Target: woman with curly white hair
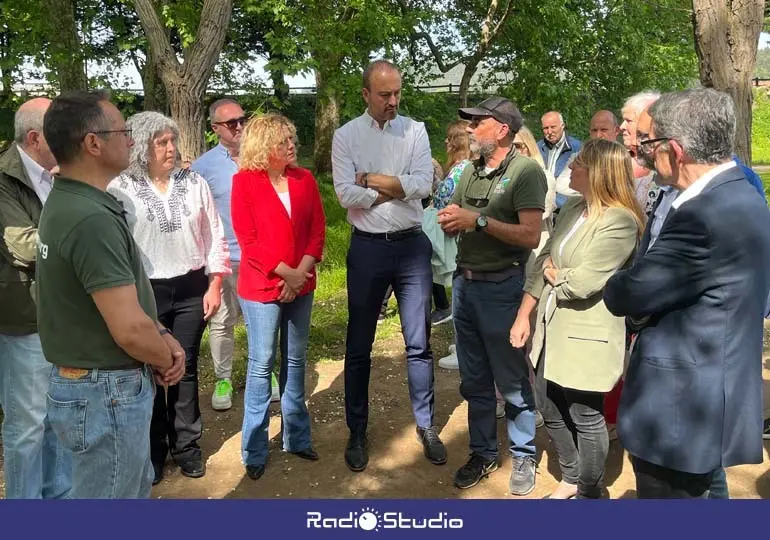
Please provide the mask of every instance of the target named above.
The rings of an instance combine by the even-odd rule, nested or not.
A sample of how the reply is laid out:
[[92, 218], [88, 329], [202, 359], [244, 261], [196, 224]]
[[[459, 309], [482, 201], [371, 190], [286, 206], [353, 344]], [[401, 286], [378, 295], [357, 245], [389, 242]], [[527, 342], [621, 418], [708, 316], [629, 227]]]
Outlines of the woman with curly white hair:
[[223, 228], [207, 183], [198, 173], [179, 166], [177, 146], [179, 129], [173, 120], [157, 112], [143, 112], [130, 117], [127, 122], [135, 143], [131, 150], [129, 167], [107, 189], [124, 204], [128, 224], [141, 251], [145, 268], [153, 286], [158, 312], [158, 320], [173, 333], [184, 349], [186, 356], [185, 374], [178, 385], [164, 389], [159, 387], [156, 394], [150, 432], [155, 485], [162, 479], [165, 460], [169, 451], [185, 476], [198, 478], [205, 474], [205, 466], [198, 443], [202, 430], [198, 396], [197, 364], [201, 339], [208, 319], [216, 312], [220, 305], [222, 276], [230, 273], [229, 254]]

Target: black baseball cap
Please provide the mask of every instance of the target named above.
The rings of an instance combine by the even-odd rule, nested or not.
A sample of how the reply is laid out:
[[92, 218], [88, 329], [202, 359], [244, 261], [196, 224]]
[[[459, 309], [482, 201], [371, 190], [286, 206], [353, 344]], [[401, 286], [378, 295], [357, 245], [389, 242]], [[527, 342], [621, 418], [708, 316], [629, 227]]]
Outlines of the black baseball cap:
[[458, 110], [459, 116], [463, 119], [470, 120], [473, 116], [482, 117], [491, 117], [501, 123], [508, 125], [512, 133], [517, 133], [523, 125], [523, 120], [520, 112], [516, 106], [506, 98], [495, 96], [483, 101], [475, 107], [469, 108], [462, 108]]

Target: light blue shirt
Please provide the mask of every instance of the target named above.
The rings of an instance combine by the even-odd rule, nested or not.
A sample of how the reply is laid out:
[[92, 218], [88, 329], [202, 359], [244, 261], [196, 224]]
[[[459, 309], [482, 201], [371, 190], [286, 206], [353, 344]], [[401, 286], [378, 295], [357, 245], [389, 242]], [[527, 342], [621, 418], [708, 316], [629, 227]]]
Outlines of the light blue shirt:
[[658, 237], [667, 216], [675, 199], [676, 199], [680, 192], [672, 186], [667, 185], [660, 187], [662, 193], [660, 196], [662, 201], [658, 205], [654, 213], [650, 227], [650, 241], [648, 245], [648, 251], [652, 246]]
[[241, 252], [232, 226], [231, 207], [232, 177], [238, 171], [238, 166], [223, 145], [219, 144], [205, 153], [192, 163], [191, 169], [199, 173], [207, 182], [214, 199], [215, 205], [222, 222], [230, 253], [230, 261], [235, 262], [240, 262]]

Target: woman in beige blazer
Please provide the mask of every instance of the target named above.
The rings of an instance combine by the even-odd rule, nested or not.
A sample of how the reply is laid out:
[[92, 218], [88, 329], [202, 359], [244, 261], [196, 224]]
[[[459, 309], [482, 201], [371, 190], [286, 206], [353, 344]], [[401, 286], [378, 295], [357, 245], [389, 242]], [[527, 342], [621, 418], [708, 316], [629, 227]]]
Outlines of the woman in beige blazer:
[[548, 498], [600, 498], [604, 494], [603, 478], [609, 443], [603, 412], [603, 397], [617, 382], [623, 370], [625, 335], [624, 319], [610, 314], [602, 299], [603, 288], [610, 276], [630, 263], [644, 226], [644, 215], [634, 197], [631, 158], [623, 145], [597, 138], [586, 143], [571, 166], [571, 187], [583, 196], [569, 199], [561, 209], [552, 235], [535, 261], [535, 270], [528, 277], [521, 306], [511, 331], [511, 343], [515, 348], [524, 346], [530, 333], [530, 315], [537, 306], [537, 315], [530, 357], [536, 370], [536, 401], [559, 459], [562, 476], [561, 484]]

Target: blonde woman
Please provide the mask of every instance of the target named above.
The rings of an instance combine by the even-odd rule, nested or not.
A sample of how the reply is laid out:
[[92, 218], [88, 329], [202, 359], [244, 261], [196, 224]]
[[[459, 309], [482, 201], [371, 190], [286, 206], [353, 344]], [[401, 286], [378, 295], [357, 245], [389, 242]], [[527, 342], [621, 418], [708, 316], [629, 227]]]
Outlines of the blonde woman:
[[536, 400], [559, 460], [562, 476], [560, 485], [548, 498], [599, 498], [604, 496], [604, 471], [609, 443], [603, 412], [604, 394], [613, 388], [622, 374], [625, 348], [625, 325], [623, 317], [614, 317], [607, 309], [602, 299], [602, 292], [608, 279], [618, 270], [629, 265], [644, 226], [645, 216], [635, 197], [631, 157], [621, 144], [596, 138], [585, 143], [572, 165], [571, 187], [583, 196], [570, 198], [560, 211], [553, 234], [538, 257], [535, 266], [538, 270], [528, 276], [524, 297], [511, 331], [510, 340], [514, 347], [523, 347], [530, 333], [530, 315], [537, 306], [537, 316], [530, 357], [536, 370]]
[[317, 184], [310, 171], [296, 166], [296, 129], [288, 119], [278, 114], [268, 114], [250, 119], [242, 134], [240, 150], [240, 171], [233, 176], [231, 213], [234, 231], [243, 252], [237, 286], [243, 314], [247, 322], [248, 362], [242, 434], [242, 458], [248, 478], [258, 480], [264, 473], [268, 455], [269, 406], [271, 395], [271, 375], [279, 343], [281, 352], [279, 384], [280, 391], [283, 449], [303, 459], [318, 460], [311, 443], [311, 423], [305, 400], [305, 379], [306, 355], [316, 277], [315, 266], [321, 260], [325, 238], [325, 217]]

